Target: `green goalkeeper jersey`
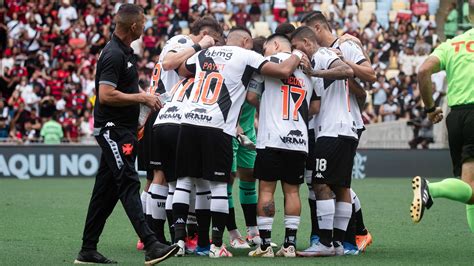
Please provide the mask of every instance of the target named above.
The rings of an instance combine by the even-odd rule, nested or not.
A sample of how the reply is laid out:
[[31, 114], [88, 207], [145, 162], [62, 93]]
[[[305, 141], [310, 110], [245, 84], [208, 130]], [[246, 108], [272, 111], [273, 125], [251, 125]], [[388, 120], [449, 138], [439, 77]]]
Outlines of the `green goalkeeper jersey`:
[[245, 102], [242, 107], [241, 113], [239, 121], [239, 124], [243, 130], [244, 134], [252, 140], [256, 139], [256, 134], [254, 124], [256, 108], [249, 104], [249, 103]]
[[448, 40], [440, 45], [433, 51], [432, 55], [437, 57], [440, 61], [440, 66], [441, 70], [445, 70], [447, 74], [448, 88], [447, 95], [449, 107], [453, 106], [469, 104], [474, 104], [474, 29], [471, 29], [463, 34], [455, 37], [455, 38]]

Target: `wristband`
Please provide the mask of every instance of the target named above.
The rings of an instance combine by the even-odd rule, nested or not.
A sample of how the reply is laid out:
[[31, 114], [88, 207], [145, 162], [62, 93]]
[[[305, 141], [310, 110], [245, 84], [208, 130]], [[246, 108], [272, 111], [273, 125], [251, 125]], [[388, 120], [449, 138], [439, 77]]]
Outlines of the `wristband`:
[[196, 51], [194, 52], [198, 52], [203, 49], [202, 48], [200, 45], [201, 44], [196, 43], [198, 44], [195, 44], [191, 47]]
[[301, 60], [303, 56], [303, 53], [302, 52], [298, 50], [295, 50], [291, 53], [296, 56]]
[[426, 114], [427, 114], [431, 113], [435, 111], [437, 107], [435, 104], [434, 106], [430, 108], [426, 108], [425, 106], [424, 110]]

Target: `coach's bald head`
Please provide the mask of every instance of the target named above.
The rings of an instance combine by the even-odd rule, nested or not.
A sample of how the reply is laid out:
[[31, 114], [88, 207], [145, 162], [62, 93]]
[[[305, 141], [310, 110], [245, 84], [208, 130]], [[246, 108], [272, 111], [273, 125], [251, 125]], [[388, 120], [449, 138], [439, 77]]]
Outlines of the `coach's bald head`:
[[230, 30], [230, 31], [227, 37], [227, 40], [226, 45], [231, 46], [236, 46], [247, 49], [252, 49], [253, 47], [253, 41], [251, 33], [247, 28], [241, 27], [235, 27]]

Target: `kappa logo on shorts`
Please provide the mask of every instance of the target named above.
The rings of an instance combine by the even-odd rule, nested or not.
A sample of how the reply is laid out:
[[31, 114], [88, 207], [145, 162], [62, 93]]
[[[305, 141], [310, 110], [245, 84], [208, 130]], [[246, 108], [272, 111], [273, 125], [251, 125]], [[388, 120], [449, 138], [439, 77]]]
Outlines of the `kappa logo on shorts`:
[[319, 179], [323, 179], [325, 177], [320, 173], [319, 172], [314, 176]]
[[127, 156], [132, 155], [133, 149], [133, 145], [129, 143], [127, 143], [122, 145], [122, 150], [123, 154]]

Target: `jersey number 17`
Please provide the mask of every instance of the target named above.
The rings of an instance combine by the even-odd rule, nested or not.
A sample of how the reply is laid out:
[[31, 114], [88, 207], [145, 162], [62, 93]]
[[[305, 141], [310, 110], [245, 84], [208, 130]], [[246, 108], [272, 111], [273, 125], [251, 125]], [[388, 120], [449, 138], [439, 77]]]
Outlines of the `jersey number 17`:
[[302, 104], [304, 100], [306, 95], [306, 91], [304, 89], [297, 87], [287, 85], [283, 85], [282, 87], [281, 85], [281, 91], [283, 94], [283, 105], [282, 112], [283, 120], [289, 120], [290, 118], [290, 95], [292, 96], [294, 95], [299, 96], [298, 97], [294, 105], [294, 107], [293, 111], [291, 115], [294, 121], [298, 121], [299, 120], [298, 111]]

